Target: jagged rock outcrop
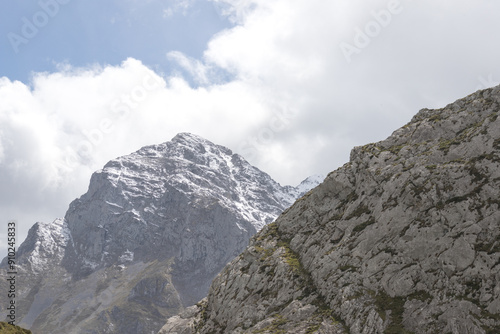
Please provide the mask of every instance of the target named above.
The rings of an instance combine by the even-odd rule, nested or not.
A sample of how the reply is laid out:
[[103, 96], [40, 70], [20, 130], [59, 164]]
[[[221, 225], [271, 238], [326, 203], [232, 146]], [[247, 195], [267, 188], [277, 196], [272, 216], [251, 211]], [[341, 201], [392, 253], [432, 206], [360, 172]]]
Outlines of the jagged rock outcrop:
[[211, 287], [207, 300], [191, 308], [188, 313], [169, 320], [160, 333], [384, 333], [500, 333], [500, 162], [500, 86], [475, 93], [438, 110], [423, 109], [406, 125], [396, 131], [386, 140], [353, 149], [349, 163], [330, 174], [323, 183], [300, 199], [273, 223], [267, 226], [251, 240], [249, 247], [217, 276]]
[[146, 333], [157, 332], [169, 317], [178, 313], [206, 296], [211, 281], [221, 269], [247, 246], [249, 238], [264, 226], [272, 221], [301, 194], [315, 184], [314, 179], [305, 180], [299, 187], [281, 186], [265, 173], [252, 166], [240, 156], [223, 147], [191, 134], [181, 133], [167, 143], [145, 147], [134, 153], [111, 161], [100, 171], [93, 174], [87, 193], [71, 203], [65, 217], [50, 223], [36, 223], [18, 252], [19, 290], [17, 315], [20, 324], [38, 333]]

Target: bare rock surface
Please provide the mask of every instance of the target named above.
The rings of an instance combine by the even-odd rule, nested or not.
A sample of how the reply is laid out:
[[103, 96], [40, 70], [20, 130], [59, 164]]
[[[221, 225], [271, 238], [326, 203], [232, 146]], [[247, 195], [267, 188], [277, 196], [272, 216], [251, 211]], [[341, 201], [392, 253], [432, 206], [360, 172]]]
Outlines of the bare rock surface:
[[206, 301], [196, 306], [197, 310], [191, 318], [171, 319], [161, 333], [348, 333], [356, 334], [385, 333], [500, 333], [500, 173], [500, 86], [477, 92], [437, 110], [422, 110], [406, 125], [396, 131], [386, 140], [353, 149], [349, 162], [329, 175], [322, 184], [308, 193], [252, 239], [248, 248], [234, 260], [215, 278]]

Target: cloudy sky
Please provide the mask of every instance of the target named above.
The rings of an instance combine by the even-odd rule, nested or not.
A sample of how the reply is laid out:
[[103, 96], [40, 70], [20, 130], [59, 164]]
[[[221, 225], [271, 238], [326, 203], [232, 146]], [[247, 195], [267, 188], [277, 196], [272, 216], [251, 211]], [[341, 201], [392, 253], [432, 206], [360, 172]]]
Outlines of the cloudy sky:
[[0, 218], [4, 222], [0, 235], [1, 258], [6, 244], [6, 223], [12, 219], [18, 221], [18, 238], [22, 240], [33, 223], [62, 217], [71, 201], [86, 191], [91, 173], [113, 158], [130, 153], [145, 145], [169, 141], [177, 132], [193, 132], [232, 149], [283, 184], [297, 184], [308, 175], [329, 172], [347, 162], [351, 147], [384, 139], [422, 108], [437, 108], [480, 89], [496, 85], [500, 80], [500, 46], [498, 42], [500, 2], [494, 0], [454, 1], [404, 0], [130, 0], [18, 0], [0, 2]]

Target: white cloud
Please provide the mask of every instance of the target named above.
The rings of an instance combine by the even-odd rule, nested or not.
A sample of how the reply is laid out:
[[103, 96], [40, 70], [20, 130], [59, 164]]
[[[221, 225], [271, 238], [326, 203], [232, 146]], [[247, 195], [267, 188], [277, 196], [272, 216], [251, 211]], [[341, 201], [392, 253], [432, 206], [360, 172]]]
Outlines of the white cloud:
[[[354, 43], [358, 31], [367, 28], [393, 1], [374, 0], [368, 3], [360, 0], [215, 0], [238, 25], [213, 36], [202, 59], [192, 59], [178, 52], [170, 52], [168, 56], [186, 70], [200, 86], [192, 87], [178, 74], [163, 78], [136, 60], [128, 59], [122, 65], [76, 69], [66, 66], [57, 73], [35, 75], [31, 87], [0, 78], [0, 177], [9, 191], [1, 191], [0, 216], [28, 220], [63, 214], [70, 201], [85, 191], [91, 173], [112, 158], [129, 153], [145, 145], [166, 141], [181, 131], [195, 132], [242, 154], [282, 183], [295, 184], [310, 174], [327, 173], [346, 162], [352, 146], [383, 139], [406, 122], [422, 107], [440, 107], [500, 78], [497, 64], [500, 54], [500, 46], [495, 41], [500, 22], [496, 17], [500, 9], [500, 3], [485, 0], [442, 2], [400, 0], [398, 5], [403, 9], [375, 34], [367, 45], [348, 62], [340, 47], [341, 43]], [[234, 79], [221, 84], [217, 69], [231, 73]]]
[[172, 51], [167, 54], [167, 56], [171, 61], [175, 62], [188, 72], [195, 81], [200, 84], [205, 85], [210, 83], [208, 76], [208, 70], [207, 65], [198, 59], [190, 58], [178, 51]]

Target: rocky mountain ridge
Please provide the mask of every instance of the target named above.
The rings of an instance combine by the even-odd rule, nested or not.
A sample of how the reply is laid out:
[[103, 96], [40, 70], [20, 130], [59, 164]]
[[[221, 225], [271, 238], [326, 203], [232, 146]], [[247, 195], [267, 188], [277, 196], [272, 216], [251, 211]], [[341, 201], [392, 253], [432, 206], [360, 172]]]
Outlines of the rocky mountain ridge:
[[315, 181], [307, 180], [299, 187], [281, 186], [265, 173], [252, 166], [239, 155], [196, 135], [181, 133], [166, 143], [145, 147], [134, 153], [111, 161], [93, 175], [87, 193], [71, 203], [64, 219], [58, 219], [51, 223], [37, 223], [30, 230], [26, 240], [18, 250], [18, 263], [20, 292], [18, 313], [19, 323], [35, 332], [46, 333], [142, 333], [157, 332], [169, 316], [174, 315], [206, 296], [211, 280], [224, 266], [244, 249], [250, 237], [273, 220]]
[[[293, 203], [300, 190], [293, 187], [282, 187], [269, 176], [249, 164], [240, 156], [223, 147], [212, 143], [196, 135], [181, 133], [167, 143], [145, 147], [130, 155], [113, 160], [93, 175], [88, 192], [71, 204], [65, 218], [74, 236], [75, 249], [79, 259], [74, 268], [81, 272], [83, 267], [91, 270], [116, 262], [136, 245], [138, 239], [144, 244], [141, 248], [135, 247], [134, 258], [141, 259], [153, 253], [156, 259], [159, 248], [169, 255], [169, 245], [175, 245], [186, 231], [190, 235], [189, 225], [207, 217], [196, 217], [194, 207], [200, 209], [217, 206], [222, 214], [227, 210], [238, 217], [233, 225], [235, 235], [241, 235], [239, 241], [233, 238], [232, 242], [242, 243], [266, 224], [271, 222], [287, 207]], [[192, 260], [189, 255], [191, 244], [185, 250], [180, 246], [173, 246], [181, 251], [176, 260], [186, 262]], [[170, 202], [183, 201], [182, 205], [173, 208]], [[81, 217], [92, 222], [91, 226], [81, 223]], [[175, 226], [174, 231], [165, 231], [163, 226]], [[237, 246], [233, 245], [219, 250], [225, 252]], [[205, 229], [205, 233], [217, 233], [213, 230]], [[117, 240], [111, 240], [109, 236], [115, 236]], [[146, 223], [147, 229], [142, 228]]]
[[386, 140], [353, 149], [349, 163], [328, 175], [324, 182], [295, 203], [275, 221], [253, 237], [248, 248], [234, 260], [214, 279], [207, 299], [177, 316], [171, 318], [159, 333], [364, 333], [418, 333], [487, 334], [500, 332], [500, 145], [500, 86], [475, 93], [437, 110], [422, 109], [408, 124], [397, 130]]

